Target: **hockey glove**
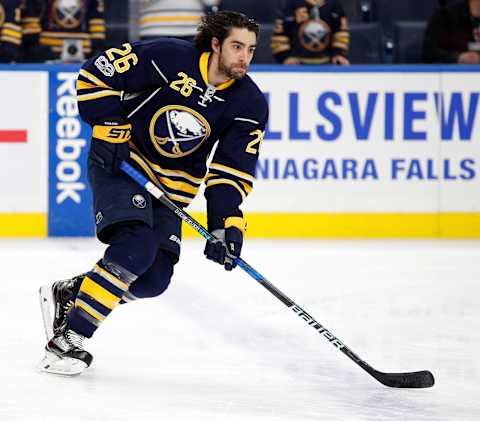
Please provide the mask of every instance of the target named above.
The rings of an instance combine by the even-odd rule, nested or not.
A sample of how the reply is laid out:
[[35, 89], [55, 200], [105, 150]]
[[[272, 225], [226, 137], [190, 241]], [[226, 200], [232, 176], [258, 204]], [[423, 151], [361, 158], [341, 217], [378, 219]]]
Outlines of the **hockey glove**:
[[204, 252], [208, 260], [212, 260], [224, 266], [226, 271], [230, 271], [237, 266], [236, 265], [235, 258], [240, 256], [243, 243], [243, 238], [245, 230], [245, 223], [242, 217], [230, 217], [225, 220], [225, 229], [217, 229], [212, 232], [212, 235], [218, 239], [212, 242], [207, 242]]
[[93, 126], [92, 140], [89, 153], [90, 159], [97, 165], [103, 168], [109, 173], [114, 174], [120, 171], [121, 161], [129, 159], [130, 150], [128, 142], [131, 137], [131, 124], [118, 120], [111, 119], [99, 122]]

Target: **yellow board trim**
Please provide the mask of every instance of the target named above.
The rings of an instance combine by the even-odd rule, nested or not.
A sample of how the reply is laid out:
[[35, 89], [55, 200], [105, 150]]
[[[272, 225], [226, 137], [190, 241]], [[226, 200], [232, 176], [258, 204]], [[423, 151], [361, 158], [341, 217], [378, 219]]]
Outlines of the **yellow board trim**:
[[[465, 213], [461, 212], [443, 213], [409, 214], [364, 214], [320, 213], [316, 214], [308, 213], [302, 214], [280, 213], [247, 213], [246, 218], [249, 228], [249, 239], [254, 237], [261, 238], [434, 238], [457, 239], [480, 239], [480, 213]], [[0, 237], [47, 237], [48, 218], [46, 213], [15, 214], [9, 213], [0, 213]], [[199, 234], [184, 223], [184, 236], [188, 238], [200, 238]], [[191, 213], [196, 219], [206, 226], [206, 217], [204, 213]]]
[[[378, 238], [405, 238], [480, 239], [480, 213], [459, 213], [398, 214], [370, 214], [320, 213], [316, 214], [308, 213], [301, 214], [281, 213], [246, 213], [245, 217], [248, 223], [249, 238], [255, 237], [260, 238], [363, 238], [367, 239]], [[192, 228], [184, 224], [184, 234], [185, 238], [200, 236]], [[191, 213], [195, 218], [205, 224], [206, 216], [202, 213]]]
[[0, 213], [0, 237], [47, 237], [48, 218], [46, 213]]

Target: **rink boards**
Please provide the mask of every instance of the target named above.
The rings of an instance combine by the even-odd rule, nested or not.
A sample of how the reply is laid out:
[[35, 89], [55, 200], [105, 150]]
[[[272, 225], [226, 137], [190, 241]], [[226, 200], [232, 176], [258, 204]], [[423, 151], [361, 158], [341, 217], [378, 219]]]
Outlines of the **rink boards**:
[[[251, 74], [264, 93], [270, 105], [270, 118], [257, 168], [255, 188], [242, 207], [248, 218], [250, 237], [403, 237], [480, 238], [480, 130], [479, 105], [480, 67], [376, 66], [342, 68], [332, 67], [285, 67], [257, 66]], [[85, 164], [91, 130], [79, 118], [75, 97], [76, 66], [0, 66], [0, 90], [3, 100], [0, 107], [0, 236], [93, 236], [94, 226], [91, 214], [91, 196], [87, 185]], [[200, 193], [188, 209], [203, 220], [204, 199]]]

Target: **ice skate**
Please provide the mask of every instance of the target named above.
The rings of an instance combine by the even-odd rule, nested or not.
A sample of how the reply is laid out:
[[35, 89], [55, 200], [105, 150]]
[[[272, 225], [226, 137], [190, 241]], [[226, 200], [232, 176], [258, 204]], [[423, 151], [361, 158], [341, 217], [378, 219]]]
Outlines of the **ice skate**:
[[40, 364], [40, 369], [45, 372], [70, 376], [79, 374], [92, 363], [93, 356], [83, 349], [83, 341], [84, 337], [70, 329], [67, 322], [67, 314], [74, 305], [75, 295], [85, 275], [81, 275], [71, 279], [56, 282], [51, 286], [42, 286], [39, 291], [41, 308], [47, 343], [45, 350], [45, 355]]
[[40, 287], [39, 294], [41, 309], [47, 343], [54, 335], [55, 330], [62, 326], [66, 316], [74, 304], [75, 294], [78, 290], [85, 275], [82, 274], [74, 278], [55, 282], [53, 285], [45, 285]]
[[90, 366], [93, 359], [92, 355], [88, 352], [84, 350], [83, 345], [84, 336], [81, 335], [69, 328], [66, 319], [63, 324], [55, 331], [54, 335], [47, 344], [45, 348], [45, 355], [40, 364], [40, 370], [48, 373], [69, 376], [80, 375], [85, 369]]

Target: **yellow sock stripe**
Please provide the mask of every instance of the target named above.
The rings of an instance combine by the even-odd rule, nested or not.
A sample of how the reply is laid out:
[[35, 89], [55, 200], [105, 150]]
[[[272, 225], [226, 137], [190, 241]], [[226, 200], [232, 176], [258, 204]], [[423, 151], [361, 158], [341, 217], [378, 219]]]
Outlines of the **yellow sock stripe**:
[[85, 277], [80, 287], [80, 291], [86, 294], [104, 306], [111, 310], [116, 307], [119, 302], [121, 298], [116, 296], [110, 292], [100, 285], [95, 282], [89, 277]]
[[122, 290], [123, 291], [127, 291], [129, 287], [126, 283], [122, 281], [118, 278], [113, 275], [102, 268], [97, 264], [93, 269], [93, 272], [99, 275], [106, 280], [116, 287]]
[[105, 320], [105, 316], [102, 315], [97, 311], [89, 305], [80, 299], [77, 298], [75, 302], [75, 306], [82, 308], [83, 310], [95, 319], [101, 322], [101, 321]]

